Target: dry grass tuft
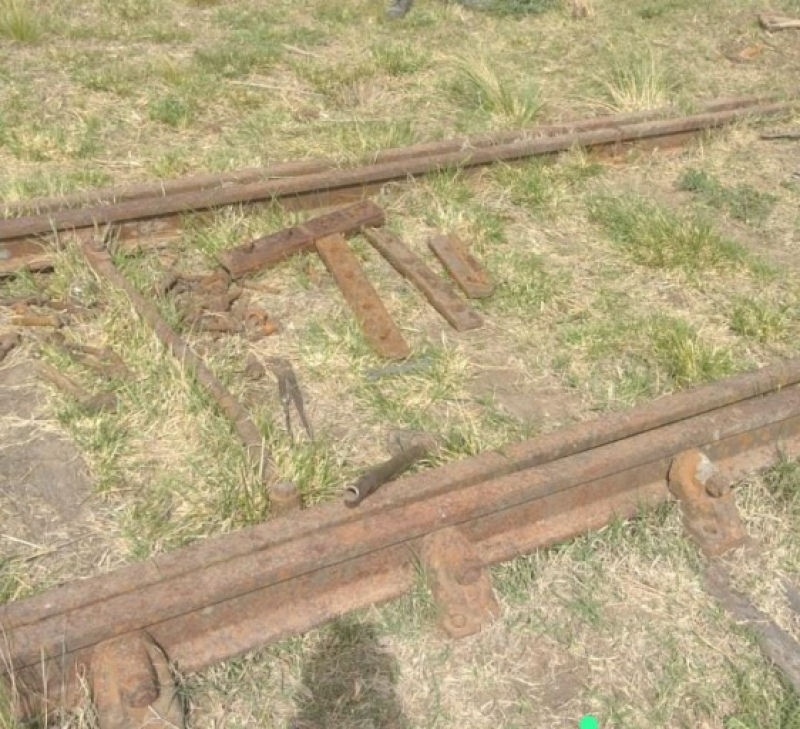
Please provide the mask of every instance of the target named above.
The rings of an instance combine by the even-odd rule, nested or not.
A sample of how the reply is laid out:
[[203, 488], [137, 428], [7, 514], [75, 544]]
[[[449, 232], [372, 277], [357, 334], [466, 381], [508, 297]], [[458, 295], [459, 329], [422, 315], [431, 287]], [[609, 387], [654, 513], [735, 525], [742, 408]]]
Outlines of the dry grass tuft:
[[42, 37], [43, 31], [40, 19], [35, 10], [27, 0], [1, 0], [0, 5], [0, 37], [21, 43], [34, 43]]

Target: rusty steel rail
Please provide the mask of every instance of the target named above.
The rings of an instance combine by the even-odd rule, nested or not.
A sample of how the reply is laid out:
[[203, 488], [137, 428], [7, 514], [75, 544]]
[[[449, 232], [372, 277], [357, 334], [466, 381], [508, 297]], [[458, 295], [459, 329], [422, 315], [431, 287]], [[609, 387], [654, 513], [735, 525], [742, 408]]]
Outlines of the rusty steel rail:
[[578, 146], [590, 148], [615, 146], [634, 142], [663, 139], [714, 129], [743, 119], [781, 114], [793, 108], [790, 102], [775, 102], [673, 119], [645, 122], [531, 139], [522, 139], [497, 145], [452, 151], [350, 168], [202, 190], [73, 210], [58, 211], [41, 215], [0, 221], [0, 242], [67, 230], [156, 218], [188, 212], [204, 211], [228, 205], [318, 196], [324, 193], [329, 202], [342, 192], [348, 199], [368, 187], [445, 170], [480, 166], [503, 161], [509, 162], [536, 155], [550, 155]]
[[[224, 173], [194, 175], [176, 179], [98, 189], [64, 196], [28, 199], [0, 206], [0, 219], [42, 214], [95, 205], [127, 202], [238, 185], [332, 170], [338, 167], [334, 161], [322, 159], [305, 160], [275, 163], [265, 167], [243, 169]], [[367, 161], [372, 164], [433, 155], [465, 149], [493, 146], [530, 138], [551, 136], [652, 121], [675, 114], [676, 109], [665, 108], [649, 111], [612, 115], [516, 130], [498, 132], [436, 142], [423, 143], [381, 151], [371, 155]], [[782, 100], [779, 94], [763, 94], [717, 99], [698, 105], [698, 113], [712, 113], [776, 102]]]
[[26, 700], [28, 714], [38, 711], [43, 679], [51, 686], [50, 702], [70, 704], [75, 698], [76, 671], [91, 664], [94, 647], [110, 639], [146, 631], [182, 670], [193, 671], [258, 646], [315, 627], [346, 612], [397, 597], [414, 585], [414, 561], [431, 535], [455, 528], [467, 541], [480, 565], [494, 564], [605, 525], [613, 518], [633, 516], [640, 507], [668, 499], [667, 481], [674, 458], [690, 449], [701, 449], [731, 480], [800, 453], [800, 359], [662, 400], [632, 411], [583, 425], [394, 482], [353, 510], [336, 502], [212, 540], [0, 608], [0, 620], [15, 684]]

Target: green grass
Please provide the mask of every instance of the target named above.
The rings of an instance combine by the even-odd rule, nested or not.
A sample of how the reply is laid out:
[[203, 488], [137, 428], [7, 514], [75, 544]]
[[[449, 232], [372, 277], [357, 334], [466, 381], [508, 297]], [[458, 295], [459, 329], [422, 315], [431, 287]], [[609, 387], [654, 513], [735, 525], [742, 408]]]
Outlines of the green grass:
[[756, 341], [762, 344], [781, 342], [787, 340], [797, 328], [798, 314], [797, 307], [786, 303], [779, 303], [750, 298], [744, 298], [735, 302], [730, 315], [730, 327], [736, 334]]
[[620, 113], [657, 109], [670, 105], [677, 96], [679, 86], [674, 73], [661, 57], [657, 55], [651, 50], [645, 52], [626, 47], [621, 50], [612, 48], [604, 69], [595, 75], [595, 84], [599, 89], [598, 104], [609, 111]]
[[178, 127], [185, 127], [190, 124], [195, 113], [192, 104], [176, 96], [165, 96], [151, 101], [148, 108], [150, 118], [155, 121], [171, 126]]
[[562, 365], [572, 386], [586, 386], [573, 374], [578, 363], [576, 355], [589, 363], [590, 386], [600, 386], [599, 397], [611, 399], [609, 404], [630, 405], [643, 399], [685, 388], [691, 385], [718, 380], [735, 373], [741, 365], [739, 358], [728, 348], [708, 343], [689, 324], [678, 318], [661, 314], [638, 316], [610, 302], [609, 308], [587, 318], [585, 322], [566, 327], [562, 335], [564, 343], [576, 353], [563, 356]]
[[727, 270], [744, 268], [748, 262], [746, 250], [739, 244], [720, 235], [709, 221], [697, 215], [672, 211], [643, 197], [631, 194], [617, 195], [606, 193], [591, 197], [588, 202], [589, 219], [603, 228], [615, 246], [635, 263], [650, 268], [676, 270], [689, 274], [697, 274], [707, 270]]
[[43, 35], [43, 29], [40, 15], [28, 0], [0, 0], [0, 38], [4, 38], [21, 43], [34, 43], [40, 40]]
[[756, 225], [762, 225], [769, 216], [777, 200], [774, 195], [762, 192], [750, 185], [740, 183], [733, 186], [724, 185], [710, 173], [694, 168], [688, 168], [681, 175], [676, 184], [677, 189], [694, 193], [702, 202], [711, 207], [725, 211], [735, 220]]
[[539, 117], [544, 107], [544, 102], [541, 91], [535, 81], [529, 79], [521, 83], [509, 75], [505, 76], [497, 71], [485, 59], [473, 54], [461, 57], [455, 65], [456, 73], [450, 88], [453, 98], [465, 107], [479, 110], [490, 117], [494, 117], [512, 126], [527, 126]]

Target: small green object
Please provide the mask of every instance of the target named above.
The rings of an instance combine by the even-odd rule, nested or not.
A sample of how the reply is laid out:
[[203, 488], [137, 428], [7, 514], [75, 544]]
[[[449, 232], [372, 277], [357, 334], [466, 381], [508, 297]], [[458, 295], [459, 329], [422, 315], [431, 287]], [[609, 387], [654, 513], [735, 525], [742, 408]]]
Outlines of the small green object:
[[587, 715], [580, 720], [579, 729], [599, 729], [600, 725], [598, 719], [591, 715]]

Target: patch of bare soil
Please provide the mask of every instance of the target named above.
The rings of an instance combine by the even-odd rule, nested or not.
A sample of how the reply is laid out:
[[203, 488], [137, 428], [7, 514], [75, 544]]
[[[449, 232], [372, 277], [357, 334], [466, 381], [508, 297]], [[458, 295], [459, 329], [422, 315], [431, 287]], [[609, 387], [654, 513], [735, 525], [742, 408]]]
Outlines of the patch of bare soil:
[[86, 465], [73, 443], [60, 433], [48, 417], [45, 399], [29, 365], [19, 364], [0, 369], [0, 557], [0, 576], [12, 599], [40, 586], [38, 577], [46, 576], [47, 583], [94, 571], [102, 541], [102, 532], [96, 528], [96, 517], [90, 513], [91, 486]]
[[571, 422], [579, 418], [581, 407], [580, 399], [575, 395], [557, 387], [548, 386], [532, 387], [518, 371], [506, 368], [492, 368], [477, 375], [471, 385], [470, 390], [476, 397], [490, 397], [500, 410], [524, 422], [551, 427]]

